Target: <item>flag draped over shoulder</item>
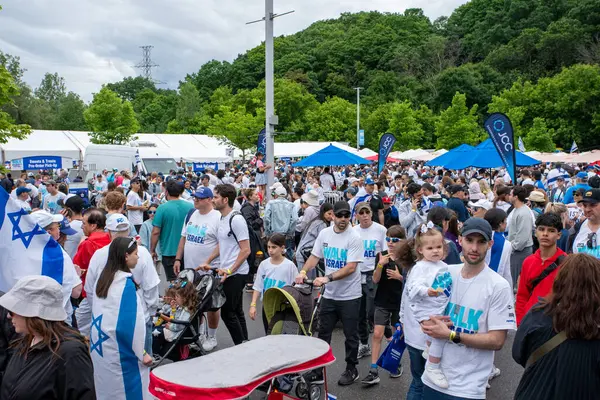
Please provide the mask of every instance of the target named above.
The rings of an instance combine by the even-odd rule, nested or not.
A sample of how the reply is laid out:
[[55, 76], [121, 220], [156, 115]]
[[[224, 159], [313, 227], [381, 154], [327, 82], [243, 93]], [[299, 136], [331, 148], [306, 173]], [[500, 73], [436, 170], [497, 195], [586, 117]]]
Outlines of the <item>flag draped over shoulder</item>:
[[8, 292], [20, 278], [30, 275], [44, 275], [54, 279], [63, 286], [63, 295], [66, 303], [69, 299], [71, 291], [77, 284], [81, 283], [75, 271], [71, 260], [56, 241], [28, 215], [4, 189], [0, 187], [0, 292]]
[[117, 271], [106, 298], [95, 297], [92, 306], [92, 319], [90, 337], [90, 348], [94, 369], [94, 376], [97, 399], [115, 399], [138, 400], [151, 398], [148, 391], [149, 379], [149, 368], [142, 364], [144, 354], [145, 328], [144, 316], [141, 301], [137, 295], [135, 284], [130, 273]]

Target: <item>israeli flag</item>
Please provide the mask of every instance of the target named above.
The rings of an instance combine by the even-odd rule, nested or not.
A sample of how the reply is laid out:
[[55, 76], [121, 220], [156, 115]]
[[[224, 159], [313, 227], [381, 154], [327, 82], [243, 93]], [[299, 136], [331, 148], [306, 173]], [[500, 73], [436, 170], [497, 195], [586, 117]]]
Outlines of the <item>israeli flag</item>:
[[521, 137], [519, 137], [518, 142], [519, 151], [524, 153], [526, 151], [524, 143]]
[[327, 393], [327, 400], [337, 400], [337, 396], [334, 395], [330, 393]]
[[578, 151], [578, 147], [575, 141], [574, 140], [570, 150], [570, 153], [574, 153]]
[[148, 390], [149, 382], [149, 368], [143, 365], [145, 334], [145, 322], [141, 301], [136, 292], [136, 287], [131, 274], [118, 270], [110, 287], [106, 299], [95, 296], [92, 305], [92, 319], [90, 335], [90, 348], [94, 369], [94, 377], [97, 399], [103, 399], [110, 400], [115, 399], [138, 400], [151, 398]]
[[55, 240], [28, 215], [4, 189], [0, 186], [0, 292], [8, 292], [21, 277], [32, 275], [43, 275], [55, 279], [63, 288], [64, 304], [67, 311], [71, 310], [69, 301], [72, 289], [81, 283], [69, 256]]

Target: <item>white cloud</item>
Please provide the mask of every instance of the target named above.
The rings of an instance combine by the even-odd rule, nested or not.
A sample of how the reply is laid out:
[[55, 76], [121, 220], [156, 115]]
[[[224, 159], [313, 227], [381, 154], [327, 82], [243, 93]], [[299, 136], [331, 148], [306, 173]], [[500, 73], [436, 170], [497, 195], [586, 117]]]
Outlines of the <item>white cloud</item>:
[[[237, 55], [259, 44], [264, 38], [264, 24], [245, 25], [248, 21], [260, 19], [264, 14], [264, 0], [188, 0], [163, 1], [155, 0], [29, 0], [20, 2], [8, 2], [0, 13], [0, 50], [21, 57], [22, 67], [26, 68], [25, 80], [34, 87], [38, 85], [45, 72], [57, 72], [66, 79], [69, 90], [77, 92], [86, 100], [91, 100], [92, 92], [97, 92], [103, 83], [118, 81], [124, 77], [137, 75], [140, 71], [133, 67], [141, 60], [141, 45], [154, 45], [152, 60], [161, 66], [153, 71], [154, 78], [166, 82], [165, 87], [176, 88], [178, 81], [188, 73], [196, 72], [203, 63], [212, 59], [232, 61]], [[340, 13], [376, 10], [384, 12], [402, 12], [407, 8], [422, 8], [427, 16], [433, 19], [449, 13], [466, 0], [407, 0], [400, 2], [393, 0], [275, 0], [275, 13], [281, 13], [293, 9], [296, 13], [276, 19], [274, 35], [291, 34], [303, 29], [318, 20], [338, 17]]]

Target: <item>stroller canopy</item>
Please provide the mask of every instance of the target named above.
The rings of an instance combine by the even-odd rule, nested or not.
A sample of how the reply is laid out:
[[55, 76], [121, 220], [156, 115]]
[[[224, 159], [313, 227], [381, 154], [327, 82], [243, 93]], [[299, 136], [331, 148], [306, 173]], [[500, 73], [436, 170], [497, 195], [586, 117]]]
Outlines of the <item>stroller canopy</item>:
[[[282, 288], [273, 287], [267, 290], [264, 295], [263, 300], [263, 306], [268, 324], [272, 327], [272, 320], [278, 312], [283, 312], [288, 310], [294, 313], [297, 322], [301, 330], [301, 333], [311, 337], [310, 327], [313, 305], [312, 291], [291, 286], [286, 286]], [[280, 334], [283, 327], [279, 323], [279, 326], [274, 326], [270, 334]]]

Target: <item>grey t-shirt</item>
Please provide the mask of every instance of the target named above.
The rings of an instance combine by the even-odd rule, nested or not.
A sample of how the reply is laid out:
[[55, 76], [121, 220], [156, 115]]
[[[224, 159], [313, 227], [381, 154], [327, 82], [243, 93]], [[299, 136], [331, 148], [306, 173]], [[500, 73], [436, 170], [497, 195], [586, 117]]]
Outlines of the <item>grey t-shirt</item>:
[[518, 208], [514, 208], [509, 216], [508, 239], [512, 245], [514, 251], [521, 251], [527, 247], [533, 246], [533, 237], [534, 219], [531, 210], [526, 206]]

